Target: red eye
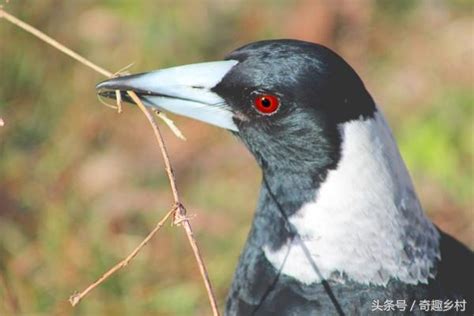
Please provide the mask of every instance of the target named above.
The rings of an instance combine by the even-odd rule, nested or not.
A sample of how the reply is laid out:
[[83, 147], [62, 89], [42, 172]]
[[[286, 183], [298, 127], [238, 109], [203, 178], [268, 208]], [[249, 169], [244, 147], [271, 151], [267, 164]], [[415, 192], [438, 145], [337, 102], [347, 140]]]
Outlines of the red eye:
[[255, 98], [254, 102], [256, 109], [263, 114], [271, 114], [275, 112], [276, 112], [279, 107], [279, 100], [276, 96], [270, 95], [259, 95]]

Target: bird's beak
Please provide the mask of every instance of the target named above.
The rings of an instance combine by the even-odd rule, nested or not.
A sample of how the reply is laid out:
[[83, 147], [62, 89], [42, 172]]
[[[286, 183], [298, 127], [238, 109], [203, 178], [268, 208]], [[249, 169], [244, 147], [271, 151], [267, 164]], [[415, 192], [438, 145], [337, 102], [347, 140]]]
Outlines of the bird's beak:
[[115, 90], [120, 90], [123, 100], [130, 102], [130, 98], [125, 91], [133, 91], [138, 95], [145, 105], [156, 108], [161, 111], [166, 111], [198, 120], [236, 132], [239, 131], [233, 120], [233, 113], [231, 109], [221, 97], [212, 90], [238, 62], [234, 60], [209, 62], [175, 67], [151, 72], [114, 78], [100, 83], [96, 86], [99, 95], [106, 97], [115, 98]]

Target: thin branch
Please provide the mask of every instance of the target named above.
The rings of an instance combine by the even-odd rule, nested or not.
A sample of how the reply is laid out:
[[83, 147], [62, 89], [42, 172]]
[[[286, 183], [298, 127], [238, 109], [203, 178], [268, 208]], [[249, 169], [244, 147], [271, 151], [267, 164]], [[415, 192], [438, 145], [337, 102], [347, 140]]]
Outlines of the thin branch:
[[13, 315], [19, 315], [22, 313], [21, 312], [17, 296], [15, 294], [8, 280], [7, 276], [0, 272], [0, 286], [4, 287], [5, 297], [5, 306], [9, 308]]
[[[103, 75], [110, 78], [118, 76], [125, 70], [134, 65], [132, 63], [124, 67], [116, 73], [113, 73], [93, 63], [42, 32], [30, 25], [20, 20], [7, 12], [0, 6], [0, 18], [4, 18], [13, 24], [19, 27], [42, 40], [74, 59]], [[164, 121], [175, 135], [182, 140], [186, 140], [181, 131], [175, 126], [173, 122], [164, 115], [158, 115]], [[116, 97], [117, 105], [111, 107], [117, 110], [119, 114], [122, 112], [122, 107], [121, 96], [118, 90], [116, 92]], [[4, 122], [0, 117], [0, 127], [4, 126]]]
[[182, 140], [186, 141], [186, 138], [174, 123], [164, 112], [160, 112], [159, 110], [154, 110], [155, 114], [168, 125], [168, 126], [176, 136]]
[[138, 106], [147, 118], [154, 132], [162, 154], [173, 195], [177, 208], [174, 218], [174, 224], [182, 224], [187, 236], [192, 249], [205, 285], [209, 300], [213, 311], [213, 315], [218, 316], [219, 314], [216, 300], [208, 274], [206, 267], [193, 233], [191, 225], [187, 216], [186, 215], [186, 210], [180, 201], [173, 170], [170, 162], [168, 153], [160, 131], [158, 125], [150, 112], [143, 104], [136, 94], [132, 91], [127, 91], [128, 94]]
[[[127, 265], [138, 253], [141, 249], [154, 235], [161, 227], [171, 214], [174, 214], [174, 224], [182, 224], [185, 231], [192, 249], [205, 285], [214, 316], [219, 316], [217, 305], [205, 264], [201, 255], [190, 224], [189, 219], [186, 215], [186, 210], [180, 201], [175, 178], [166, 147], [158, 126], [152, 115], [149, 111], [142, 103], [136, 94], [132, 91], [127, 91], [128, 94], [138, 106], [146, 116], [152, 127], [159, 145], [165, 163], [165, 167], [169, 180], [175, 203], [175, 207], [159, 222], [155, 228], [129, 256], [120, 262], [82, 292], [72, 295], [69, 300], [74, 307], [82, 298], [114, 273]], [[35, 28], [18, 19], [5, 11], [0, 6], [0, 18], [4, 18], [15, 25], [30, 33], [83, 64], [108, 77], [113, 77], [114, 74], [102, 68], [86, 59]], [[117, 98], [117, 105], [120, 110], [121, 100]], [[165, 123], [170, 126], [169, 121], [164, 119]]]
[[77, 305], [80, 301], [83, 298], [90, 292], [116, 272], [121, 269], [128, 265], [130, 262], [139, 252], [151, 239], [160, 229], [168, 219], [176, 210], [176, 205], [161, 219], [155, 227], [131, 253], [124, 259], [118, 263], [85, 289], [79, 293], [75, 293], [69, 297], [69, 301], [73, 307], [74, 306]]
[[13, 24], [19, 27], [35, 36], [78, 61], [83, 64], [91, 68], [97, 72], [107, 77], [112, 77], [113, 73], [110, 72], [86, 59], [70, 49], [55, 40], [32, 26], [20, 20], [14, 16], [10, 14], [0, 7], [0, 18], [4, 18]]

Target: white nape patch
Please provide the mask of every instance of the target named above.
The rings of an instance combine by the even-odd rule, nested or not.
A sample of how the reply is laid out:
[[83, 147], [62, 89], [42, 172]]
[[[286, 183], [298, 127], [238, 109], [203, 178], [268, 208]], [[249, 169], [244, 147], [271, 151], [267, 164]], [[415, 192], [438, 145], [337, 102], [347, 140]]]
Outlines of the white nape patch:
[[365, 284], [386, 285], [391, 277], [410, 284], [427, 283], [435, 263], [440, 258], [439, 245], [439, 234], [435, 227], [424, 215], [414, 191], [412, 183], [390, 130], [381, 113], [377, 111], [372, 119], [352, 121], [340, 125], [343, 137], [342, 156], [337, 168], [331, 171], [317, 193], [314, 201], [306, 204], [289, 219], [299, 233], [320, 273], [316, 273], [297, 238], [275, 251], [265, 246], [263, 250], [267, 258], [277, 270], [282, 268], [282, 273], [293, 277], [306, 284], [321, 282], [321, 276], [325, 279], [343, 274], [351, 280]]

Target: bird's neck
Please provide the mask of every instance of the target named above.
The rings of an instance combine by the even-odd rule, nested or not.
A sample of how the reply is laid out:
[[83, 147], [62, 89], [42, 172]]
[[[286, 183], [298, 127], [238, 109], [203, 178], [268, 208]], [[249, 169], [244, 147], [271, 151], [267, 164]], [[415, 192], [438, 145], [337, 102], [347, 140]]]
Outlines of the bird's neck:
[[[348, 122], [340, 126], [342, 138], [341, 157], [336, 168], [318, 177], [308, 173], [292, 174], [265, 172], [259, 204], [248, 245], [262, 248], [266, 257], [274, 267], [306, 284], [320, 282], [322, 278], [347, 278], [358, 282], [385, 285], [392, 277], [407, 283], [426, 283], [429, 277], [433, 276], [433, 268], [439, 256], [438, 233], [435, 227], [424, 215], [413, 188], [411, 181], [389, 129], [380, 113], [376, 112], [373, 118]], [[321, 274], [315, 273], [308, 256], [318, 265]], [[304, 251], [294, 238], [297, 233], [299, 241], [303, 241], [308, 251]]]
[[293, 237], [294, 231], [290, 226], [289, 219], [297, 213], [304, 203], [309, 202], [315, 198], [315, 185], [317, 186], [313, 179], [306, 174], [282, 173], [264, 172], [258, 204], [249, 238], [250, 243], [259, 248], [263, 247], [264, 245], [273, 249], [278, 249], [284, 245], [287, 241]]

